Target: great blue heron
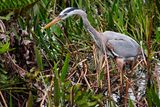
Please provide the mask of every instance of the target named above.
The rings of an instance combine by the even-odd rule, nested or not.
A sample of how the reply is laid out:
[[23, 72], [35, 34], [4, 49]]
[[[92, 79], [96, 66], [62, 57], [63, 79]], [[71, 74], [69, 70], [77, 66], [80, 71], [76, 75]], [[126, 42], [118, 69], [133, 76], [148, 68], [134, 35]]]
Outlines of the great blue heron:
[[[130, 60], [128, 61], [133, 61], [141, 54], [142, 54], [140, 46], [135, 40], [130, 37], [123, 34], [111, 31], [99, 32], [94, 29], [91, 25], [87, 18], [87, 14], [81, 9], [71, 7], [67, 7], [69, 8], [64, 9], [57, 17], [43, 28], [44, 29], [48, 28], [52, 25], [59, 21], [59, 20], [63, 20], [70, 16], [74, 15], [74, 14], [78, 15], [82, 17], [83, 23], [86, 29], [88, 30], [97, 46], [104, 55], [104, 56], [109, 55], [116, 59], [117, 65], [119, 69], [120, 72], [122, 72], [123, 67], [125, 63], [125, 61]], [[120, 75], [121, 79], [123, 78]], [[109, 76], [109, 72], [108, 70], [108, 74]], [[109, 82], [108, 84], [110, 84]], [[121, 74], [122, 76], [122, 73]]]

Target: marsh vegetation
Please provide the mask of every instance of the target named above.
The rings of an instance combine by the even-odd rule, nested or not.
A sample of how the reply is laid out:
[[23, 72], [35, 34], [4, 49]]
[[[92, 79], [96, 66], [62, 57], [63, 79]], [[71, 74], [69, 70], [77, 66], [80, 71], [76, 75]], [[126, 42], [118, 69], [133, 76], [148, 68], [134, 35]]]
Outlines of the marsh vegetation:
[[[82, 107], [127, 106], [132, 107], [136, 106], [153, 107], [160, 107], [160, 78], [159, 80], [160, 72], [160, 1], [158, 0], [108, 0], [29, 0], [22, 0], [18, 1], [14, 0], [3, 0], [0, 4], [0, 106], [11, 107], [36, 107], [41, 106], [54, 107]], [[122, 97], [125, 101], [121, 101], [119, 93], [119, 74], [117, 71], [116, 65], [112, 58], [108, 58], [109, 62], [109, 66], [111, 83], [110, 85], [111, 89], [111, 94], [109, 97], [107, 92], [108, 88], [107, 80], [105, 72], [106, 68], [102, 68], [98, 67], [100, 58], [97, 55], [97, 51], [95, 47], [95, 44], [90, 35], [84, 28], [82, 20], [79, 16], [72, 16], [63, 21], [56, 24], [49, 29], [41, 31], [41, 28], [57, 16], [65, 7], [77, 7], [86, 11], [88, 19], [94, 28], [99, 32], [110, 31], [120, 32], [129, 36], [138, 42], [142, 47], [147, 58], [147, 67], [143, 62], [139, 62], [131, 74], [124, 72], [124, 88]]]

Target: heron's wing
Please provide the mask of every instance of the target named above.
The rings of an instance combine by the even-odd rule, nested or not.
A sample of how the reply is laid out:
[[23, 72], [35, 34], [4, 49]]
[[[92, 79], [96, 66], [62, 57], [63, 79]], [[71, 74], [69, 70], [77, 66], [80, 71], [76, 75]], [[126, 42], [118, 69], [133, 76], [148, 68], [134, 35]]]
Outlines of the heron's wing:
[[129, 57], [133, 57], [137, 56], [138, 51], [138, 47], [131, 42], [133, 41], [122, 39], [110, 39], [112, 40], [108, 40], [106, 44], [107, 47], [112, 53], [113, 54], [116, 56], [121, 57], [125, 57], [125, 58]]

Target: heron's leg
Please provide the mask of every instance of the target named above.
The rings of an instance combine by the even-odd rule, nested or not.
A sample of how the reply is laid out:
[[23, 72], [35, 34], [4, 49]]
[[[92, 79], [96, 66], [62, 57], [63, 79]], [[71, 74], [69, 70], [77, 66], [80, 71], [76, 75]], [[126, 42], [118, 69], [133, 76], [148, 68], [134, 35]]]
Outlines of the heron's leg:
[[123, 88], [123, 73], [124, 59], [122, 58], [116, 58], [116, 60], [118, 71], [120, 74], [120, 96], [122, 96]]

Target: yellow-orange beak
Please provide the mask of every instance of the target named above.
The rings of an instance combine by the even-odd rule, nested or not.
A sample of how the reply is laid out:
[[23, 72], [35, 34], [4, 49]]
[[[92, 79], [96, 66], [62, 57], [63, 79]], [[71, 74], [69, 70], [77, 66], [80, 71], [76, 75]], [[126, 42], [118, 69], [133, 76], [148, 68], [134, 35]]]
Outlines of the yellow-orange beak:
[[57, 17], [45, 26], [41, 29], [47, 29], [48, 28], [60, 20], [62, 19], [59, 17]]

